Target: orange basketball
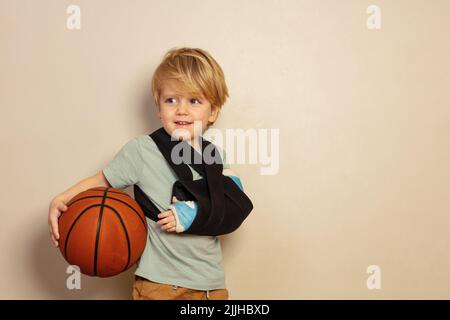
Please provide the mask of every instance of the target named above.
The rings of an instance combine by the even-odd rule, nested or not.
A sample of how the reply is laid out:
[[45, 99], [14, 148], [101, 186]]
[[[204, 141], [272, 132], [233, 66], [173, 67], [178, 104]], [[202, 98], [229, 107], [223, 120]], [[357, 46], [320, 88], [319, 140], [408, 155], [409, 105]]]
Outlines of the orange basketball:
[[69, 264], [78, 266], [83, 274], [92, 276], [107, 277], [116, 275], [132, 267], [140, 257], [145, 247], [147, 239], [147, 225], [144, 213], [136, 201], [127, 194], [118, 189], [101, 187], [96, 187], [80, 193], [67, 203], [68, 209], [62, 213], [59, 219], [59, 248], [64, 257]]

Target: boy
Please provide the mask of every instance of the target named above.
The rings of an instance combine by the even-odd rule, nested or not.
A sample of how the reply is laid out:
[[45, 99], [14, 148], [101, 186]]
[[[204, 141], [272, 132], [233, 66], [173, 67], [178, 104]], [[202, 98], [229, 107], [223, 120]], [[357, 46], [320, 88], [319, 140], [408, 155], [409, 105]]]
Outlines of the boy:
[[[121, 188], [134, 185], [135, 197], [146, 213], [149, 232], [147, 244], [136, 269], [132, 295], [133, 299], [228, 299], [224, 271], [220, 264], [222, 257], [218, 235], [234, 231], [246, 217], [252, 208], [251, 202], [245, 195], [240, 181], [227, 164], [203, 164], [197, 167], [191, 163], [182, 170], [168, 155], [175, 145], [170, 141], [179, 140], [190, 145], [193, 149], [201, 154], [205, 142], [198, 136], [216, 121], [219, 112], [228, 97], [228, 91], [221, 66], [206, 51], [194, 48], [175, 48], [168, 52], [154, 74], [152, 81], [152, 91], [162, 128], [149, 135], [141, 135], [129, 141], [106, 167], [94, 176], [81, 181], [52, 200], [49, 211], [49, 224], [52, 241], [58, 247], [58, 216], [67, 209], [66, 203], [74, 196], [87, 189], [99, 186]], [[184, 197], [190, 193], [194, 198]], [[219, 177], [215, 172], [220, 169]]]

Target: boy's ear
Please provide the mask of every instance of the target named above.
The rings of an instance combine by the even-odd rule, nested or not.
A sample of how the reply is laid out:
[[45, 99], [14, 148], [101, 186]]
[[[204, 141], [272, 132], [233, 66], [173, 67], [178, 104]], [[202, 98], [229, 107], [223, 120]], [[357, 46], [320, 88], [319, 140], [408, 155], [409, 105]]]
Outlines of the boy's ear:
[[214, 106], [212, 106], [211, 109], [211, 114], [208, 119], [208, 120], [210, 123], [214, 123], [216, 120], [219, 112], [219, 108]]

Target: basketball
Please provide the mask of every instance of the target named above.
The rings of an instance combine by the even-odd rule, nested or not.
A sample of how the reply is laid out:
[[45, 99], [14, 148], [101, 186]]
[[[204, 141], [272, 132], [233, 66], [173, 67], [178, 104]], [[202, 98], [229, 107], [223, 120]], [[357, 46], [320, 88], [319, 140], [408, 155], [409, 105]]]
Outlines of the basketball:
[[107, 277], [113, 276], [125, 271], [135, 264], [140, 257], [145, 247], [147, 239], [147, 224], [144, 213], [138, 203], [126, 193], [118, 189], [102, 187], [95, 187], [80, 193], [70, 200], [67, 204], [68, 209], [62, 213], [58, 221], [60, 237], [59, 242], [59, 248], [66, 261], [71, 265], [77, 265], [82, 273], [90, 276]]

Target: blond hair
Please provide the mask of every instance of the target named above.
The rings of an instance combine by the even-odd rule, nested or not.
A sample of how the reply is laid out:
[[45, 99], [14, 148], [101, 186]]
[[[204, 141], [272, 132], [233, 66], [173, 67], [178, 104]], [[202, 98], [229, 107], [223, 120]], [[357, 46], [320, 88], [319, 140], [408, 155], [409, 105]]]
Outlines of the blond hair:
[[197, 48], [180, 47], [182, 48], [173, 48], [166, 53], [160, 64], [155, 71], [152, 80], [152, 93], [156, 106], [159, 106], [161, 83], [165, 80], [177, 80], [179, 92], [194, 94], [202, 94], [211, 104], [211, 108], [221, 108], [224, 104], [228, 96], [228, 89], [225, 80], [224, 74], [220, 66], [214, 58], [207, 51]]

